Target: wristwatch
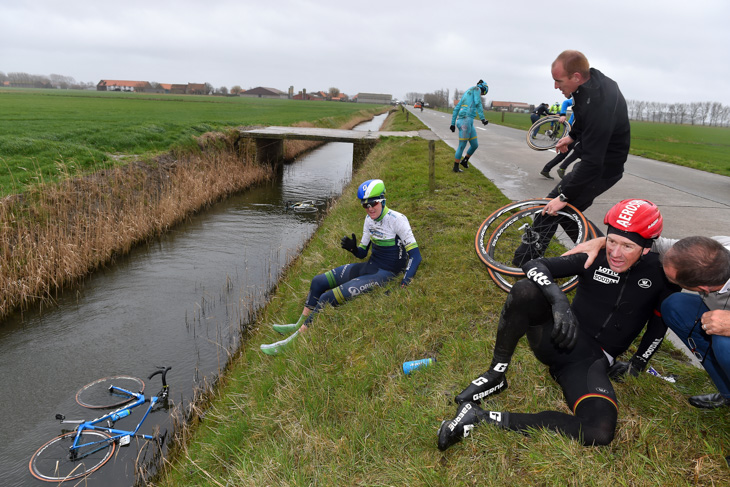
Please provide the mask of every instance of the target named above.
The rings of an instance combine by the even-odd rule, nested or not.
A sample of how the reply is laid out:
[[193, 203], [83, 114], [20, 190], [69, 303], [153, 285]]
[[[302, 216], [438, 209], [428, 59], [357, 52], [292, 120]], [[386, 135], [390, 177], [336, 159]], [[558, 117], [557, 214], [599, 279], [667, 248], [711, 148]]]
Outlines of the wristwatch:
[[568, 200], [568, 198], [562, 193], [558, 195], [559, 200], [562, 202], [567, 202]]

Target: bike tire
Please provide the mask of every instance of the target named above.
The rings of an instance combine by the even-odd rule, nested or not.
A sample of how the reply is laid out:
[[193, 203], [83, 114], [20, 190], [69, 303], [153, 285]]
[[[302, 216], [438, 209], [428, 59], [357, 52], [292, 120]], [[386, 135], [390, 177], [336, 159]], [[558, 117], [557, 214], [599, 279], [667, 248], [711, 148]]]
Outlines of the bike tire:
[[486, 266], [489, 262], [485, 244], [489, 236], [493, 233], [494, 229], [517, 212], [533, 207], [546, 205], [551, 200], [547, 198], [538, 198], [518, 201], [510, 203], [499, 208], [491, 213], [482, 223], [478, 229], [475, 239], [475, 249], [478, 256]]
[[135, 397], [110, 391], [110, 386], [113, 385], [134, 392], [143, 393], [145, 385], [143, 380], [135, 377], [119, 375], [99, 379], [82, 387], [76, 394], [76, 400], [78, 404], [84, 407], [94, 409], [118, 407], [135, 399]]
[[[30, 459], [29, 468], [32, 475], [39, 480], [50, 482], [61, 482], [81, 478], [97, 470], [107, 462], [114, 454], [116, 446], [110, 435], [104, 432], [92, 430], [85, 430], [81, 432], [80, 444], [104, 440], [108, 440], [106, 446], [95, 445], [89, 449], [99, 449], [78, 460], [69, 459], [69, 449], [72, 445], [77, 431], [69, 432], [54, 438], [39, 448]], [[81, 448], [81, 456], [85, 453]]]
[[[516, 281], [524, 276], [522, 269], [511, 263], [517, 246], [525, 240], [521, 228], [525, 222], [530, 223], [540, 213], [549, 200], [527, 200], [506, 206], [496, 211], [480, 226], [475, 244], [478, 255], [487, 267], [489, 276], [501, 290], [508, 292]], [[574, 242], [559, 223], [555, 223], [557, 231], [550, 241], [543, 255], [545, 257], [557, 257], [573, 246], [584, 241], [595, 237], [597, 233], [596, 227], [571, 205], [567, 205], [559, 214], [570, 221], [571, 229], [577, 237]], [[563, 292], [569, 292], [577, 286], [578, 282], [577, 275], [555, 280]], [[484, 236], [488, 229], [492, 229], [485, 241]], [[519, 211], [509, 211], [512, 209], [527, 206]], [[508, 218], [499, 218], [507, 214]]]
[[[526, 137], [528, 146], [534, 150], [542, 151], [554, 148], [560, 139], [568, 134], [571, 128], [570, 122], [565, 121], [561, 123], [558, 116], [549, 116], [540, 119], [533, 124], [527, 132]], [[558, 129], [553, 129], [553, 124], [559, 124]]]

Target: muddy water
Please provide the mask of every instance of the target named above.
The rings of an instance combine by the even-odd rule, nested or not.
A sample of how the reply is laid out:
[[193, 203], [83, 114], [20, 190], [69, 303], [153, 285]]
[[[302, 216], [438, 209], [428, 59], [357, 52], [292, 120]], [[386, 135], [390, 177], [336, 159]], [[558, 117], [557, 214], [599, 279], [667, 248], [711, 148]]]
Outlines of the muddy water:
[[[178, 404], [190, 402], [193, 390], [204, 381], [212, 381], [224, 365], [230, 353], [239, 346], [239, 329], [262, 304], [285, 264], [296, 256], [319, 222], [321, 211], [306, 214], [288, 209], [288, 203], [303, 200], [327, 201], [337, 196], [351, 177], [352, 144], [330, 143], [285, 167], [278, 180], [231, 198], [198, 215], [158, 240], [138, 248], [108, 268], [100, 271], [75, 288], [66, 290], [53, 306], [12, 317], [0, 325], [0, 485], [50, 485], [32, 478], [27, 464], [34, 451], [63, 430], [54, 415], [62, 412], [68, 419], [91, 419], [98, 414], [75, 404], [75, 392], [85, 384], [102, 377], [123, 374], [145, 378], [147, 394], [155, 394], [159, 389], [159, 377], [149, 382], [146, 377], [159, 365], [172, 366], [168, 376], [173, 401]], [[128, 486], [134, 483], [133, 460], [140, 447], [132, 442], [82, 485]], [[140, 431], [151, 432], [154, 426], [169, 427], [169, 412], [162, 410], [149, 416]], [[132, 429], [142, 416], [142, 408], [116, 424], [119, 428]], [[378, 130], [386, 115], [380, 115], [355, 130]]]

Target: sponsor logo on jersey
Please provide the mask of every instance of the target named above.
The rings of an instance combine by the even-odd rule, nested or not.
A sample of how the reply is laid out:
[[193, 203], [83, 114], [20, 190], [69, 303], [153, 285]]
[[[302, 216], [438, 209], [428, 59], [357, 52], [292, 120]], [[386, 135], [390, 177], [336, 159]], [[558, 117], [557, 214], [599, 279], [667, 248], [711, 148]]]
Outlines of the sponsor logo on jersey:
[[352, 296], [356, 296], [374, 286], [378, 285], [379, 284], [375, 282], [371, 282], [360, 286], [352, 286], [347, 289], [348, 293]]
[[600, 393], [605, 395], [609, 395], [609, 391], [607, 389], [600, 387], [596, 387], [596, 391]]
[[606, 284], [615, 284], [619, 282], [618, 273], [612, 270], [608, 267], [599, 266], [594, 273], [593, 280]]
[[647, 361], [649, 360], [654, 352], [661, 344], [663, 340], [663, 336], [655, 340], [651, 343], [649, 347], [641, 356], [643, 358]]
[[650, 279], [647, 278], [643, 278], [638, 281], [638, 286], [644, 289], [647, 289], [651, 287], [652, 285], [652, 283]]
[[527, 278], [532, 280], [539, 285], [544, 286], [551, 284], [551, 282], [547, 276], [542, 272], [537, 271], [537, 267], [532, 267], [527, 273]]

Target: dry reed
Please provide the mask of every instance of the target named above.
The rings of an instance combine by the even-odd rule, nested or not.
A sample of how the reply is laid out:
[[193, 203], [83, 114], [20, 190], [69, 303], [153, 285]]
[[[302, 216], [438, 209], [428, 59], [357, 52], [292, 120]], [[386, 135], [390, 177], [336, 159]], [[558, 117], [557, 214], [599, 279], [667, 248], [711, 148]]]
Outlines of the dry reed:
[[254, 147], [251, 141], [240, 141], [231, 134], [207, 134], [197, 139], [200, 150], [161, 156], [151, 163], [137, 162], [121, 167], [105, 170], [80, 179], [68, 179], [56, 184], [42, 184], [20, 195], [5, 198], [0, 205], [0, 320], [16, 309], [24, 309], [40, 300], [52, 300], [55, 292], [83, 277], [98, 267], [129, 251], [135, 245], [153, 236], [161, 234], [193, 213], [228, 195], [271, 177], [272, 169], [254, 164]]

